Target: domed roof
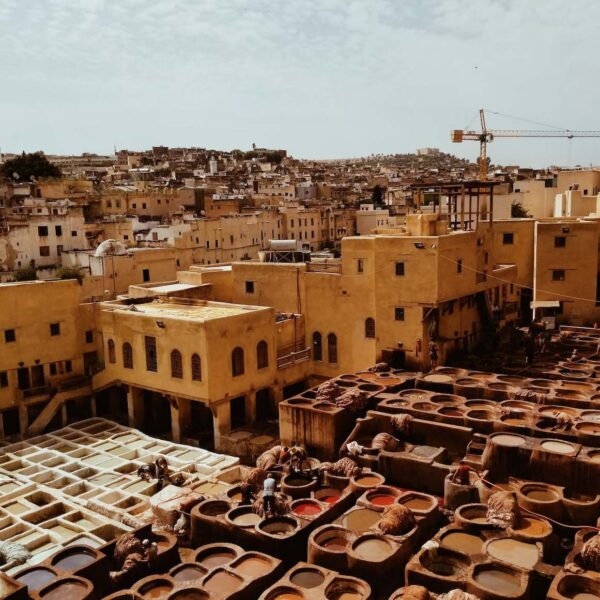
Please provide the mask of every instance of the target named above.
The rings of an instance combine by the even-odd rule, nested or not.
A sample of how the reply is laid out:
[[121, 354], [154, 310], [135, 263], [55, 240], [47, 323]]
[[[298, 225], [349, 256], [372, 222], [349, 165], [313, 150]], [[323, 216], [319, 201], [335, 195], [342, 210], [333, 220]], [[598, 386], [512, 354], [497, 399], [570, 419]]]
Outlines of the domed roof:
[[95, 252], [95, 257], [103, 257], [109, 255], [122, 255], [127, 254], [127, 249], [122, 243], [117, 240], [109, 239], [102, 242], [97, 248]]

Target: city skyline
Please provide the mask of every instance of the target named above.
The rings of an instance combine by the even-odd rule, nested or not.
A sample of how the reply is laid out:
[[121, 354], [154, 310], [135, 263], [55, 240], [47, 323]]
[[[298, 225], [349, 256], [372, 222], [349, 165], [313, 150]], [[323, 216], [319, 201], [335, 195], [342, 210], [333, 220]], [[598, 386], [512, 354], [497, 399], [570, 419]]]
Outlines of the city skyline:
[[[265, 2], [173, 2], [167, 5], [129, 0], [123, 2], [50, 0], [27, 4], [6, 0], [0, 6], [0, 49], [4, 57], [0, 148], [5, 152], [44, 150], [48, 153], [110, 152], [116, 148], [146, 148], [158, 144], [215, 148], [284, 147], [297, 158], [327, 159], [411, 152], [422, 146], [433, 146], [474, 161], [478, 151], [476, 144], [452, 145], [449, 130], [465, 127], [481, 107], [570, 129], [600, 129], [593, 106], [594, 23], [600, 7], [584, 0], [566, 3], [552, 0], [541, 5], [533, 1], [463, 2], [445, 0], [417, 3], [323, 1], [310, 3], [290, 2], [275, 9]], [[492, 163], [534, 166], [592, 164], [600, 147], [599, 140], [502, 140], [489, 147]], [[528, 127], [520, 122], [494, 115], [489, 127]]]

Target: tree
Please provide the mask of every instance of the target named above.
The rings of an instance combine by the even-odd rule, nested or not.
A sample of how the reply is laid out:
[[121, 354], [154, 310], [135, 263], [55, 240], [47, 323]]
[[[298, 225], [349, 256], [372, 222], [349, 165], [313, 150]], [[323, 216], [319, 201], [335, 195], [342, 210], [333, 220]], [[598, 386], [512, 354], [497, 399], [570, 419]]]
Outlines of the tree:
[[16, 270], [14, 274], [14, 281], [20, 282], [29, 281], [33, 281], [38, 279], [36, 270], [32, 267], [29, 267]]
[[28, 181], [32, 178], [62, 177], [62, 173], [58, 167], [50, 162], [41, 152], [27, 154], [23, 152], [21, 156], [6, 161], [0, 168], [0, 174], [6, 178], [11, 178], [15, 177], [21, 181]]
[[523, 206], [519, 201], [513, 201], [511, 205], [511, 218], [531, 218], [531, 216], [527, 210]]
[[377, 184], [374, 187], [372, 191], [372, 202], [375, 206], [384, 205], [384, 188]]
[[60, 279], [77, 279], [80, 285], [81, 285], [84, 278], [84, 274], [79, 268], [75, 267], [69, 267], [65, 266], [60, 268], [56, 271], [56, 277]]

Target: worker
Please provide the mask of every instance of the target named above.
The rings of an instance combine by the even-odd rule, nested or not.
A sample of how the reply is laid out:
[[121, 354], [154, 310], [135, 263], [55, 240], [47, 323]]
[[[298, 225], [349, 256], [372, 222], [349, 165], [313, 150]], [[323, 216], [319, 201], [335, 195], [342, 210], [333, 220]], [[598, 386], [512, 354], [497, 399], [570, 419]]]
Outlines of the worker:
[[429, 356], [431, 365], [431, 369], [433, 369], [437, 368], [438, 362], [438, 348], [435, 342], [430, 342], [429, 347]]
[[275, 489], [276, 483], [271, 473], [269, 473], [267, 477], [264, 481], [263, 488], [263, 504], [264, 512], [265, 516], [272, 516], [274, 511]]
[[570, 358], [571, 362], [578, 362], [580, 358], [579, 354], [577, 349], [575, 348]]
[[245, 505], [251, 505], [255, 497], [255, 493], [254, 488], [252, 484], [247, 482], [243, 482], [240, 486], [241, 499], [240, 504]]

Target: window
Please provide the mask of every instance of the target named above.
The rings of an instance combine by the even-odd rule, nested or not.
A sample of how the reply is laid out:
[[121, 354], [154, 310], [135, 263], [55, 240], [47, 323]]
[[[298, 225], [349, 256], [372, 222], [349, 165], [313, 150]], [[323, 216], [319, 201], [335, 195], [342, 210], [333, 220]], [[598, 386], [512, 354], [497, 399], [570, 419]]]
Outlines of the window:
[[62, 235], [62, 226], [60, 225], [56, 225], [55, 228], [55, 233], [57, 237], [61, 237]]
[[136, 203], [132, 203], [132, 208], [135, 209], [137, 208], [137, 204]]
[[398, 321], [404, 321], [405, 319], [405, 309], [401, 307], [396, 307], [395, 310], [395, 320]]
[[404, 262], [396, 262], [395, 265], [395, 272], [396, 276], [404, 276], [405, 274], [405, 267]]
[[193, 381], [201, 381], [201, 361], [200, 356], [196, 353], [194, 353], [191, 358], [191, 372]]
[[458, 259], [457, 264], [457, 273], [462, 273], [462, 259]]
[[363, 273], [364, 271], [364, 259], [357, 259], [357, 272], [359, 273]]
[[369, 317], [365, 321], [365, 337], [368, 338], [375, 338], [376, 336], [376, 332], [375, 321], [374, 319]]
[[338, 363], [337, 342], [337, 337], [334, 333], [330, 333], [327, 338], [328, 350], [328, 363]]
[[170, 358], [171, 364], [171, 376], [174, 378], [183, 379], [183, 373], [182, 356], [180, 352], [176, 349], [171, 352]]
[[0, 371], [0, 388], [8, 387], [8, 375], [6, 371], [2, 371], [1, 373]]
[[143, 269], [143, 282], [149, 282], [150, 280], [150, 270], [148, 269]]
[[50, 326], [50, 335], [52, 336], [56, 336], [60, 335], [60, 324], [58, 323], [51, 323]]
[[108, 350], [108, 357], [109, 363], [114, 364], [116, 363], [116, 359], [115, 344], [113, 340], [109, 339], [107, 344]]
[[4, 335], [5, 343], [9, 343], [17, 341], [16, 340], [16, 333], [14, 329], [8, 329], [4, 331]]
[[90, 344], [94, 342], [94, 335], [93, 330], [87, 330], [85, 333], [85, 342], [86, 344]]
[[145, 209], [147, 208], [147, 204], [146, 203], [142, 203], [142, 208]]
[[232, 362], [232, 374], [234, 377], [239, 376], [244, 374], [244, 350], [240, 347], [236, 347], [232, 352], [231, 360]]
[[554, 246], [557, 247], [566, 247], [566, 237], [564, 236], [556, 236], [554, 239]]
[[57, 245], [57, 256], [61, 256], [62, 253], [64, 248], [63, 245]]
[[246, 281], [245, 284], [246, 293], [249, 294], [253, 294], [255, 290], [254, 289], [254, 281]]
[[514, 234], [512, 233], [503, 233], [503, 244], [506, 245], [512, 245], [514, 242]]
[[552, 280], [555, 281], [564, 281], [565, 279], [565, 270], [552, 270]]
[[156, 338], [149, 336], [145, 336], [145, 345], [146, 363], [146, 367], [147, 371], [156, 372], [158, 371], [157, 359]]
[[313, 360], [318, 361], [322, 361], [323, 356], [322, 355], [322, 336], [319, 331], [314, 332], [312, 337], [313, 355]]
[[123, 367], [129, 369], [133, 369], [133, 352], [131, 344], [127, 342], [125, 342], [122, 347], [123, 363]]
[[49, 366], [49, 371], [51, 376], [55, 376], [57, 373], [57, 367], [56, 363], [50, 363]]
[[77, 231], [73, 230], [71, 232], [71, 236], [73, 237], [77, 237]]
[[257, 350], [256, 348], [257, 356], [257, 369], [262, 369], [268, 367], [268, 345], [266, 341], [262, 340], [257, 344]]
[[487, 264], [488, 264], [489, 256], [488, 252], [485, 252], [484, 255], [484, 263]]
[[47, 237], [48, 235], [48, 226], [38, 226], [38, 236], [41, 237]]
[[39, 252], [40, 256], [46, 257], [50, 256], [50, 247], [48, 246], [40, 246], [39, 248]]
[[72, 372], [72, 362], [71, 360], [67, 360], [66, 362], [65, 360], [65, 372], [68, 373]]

